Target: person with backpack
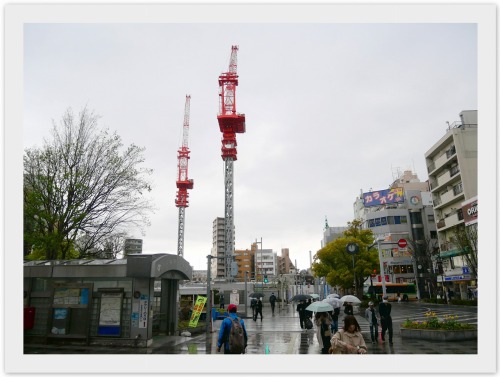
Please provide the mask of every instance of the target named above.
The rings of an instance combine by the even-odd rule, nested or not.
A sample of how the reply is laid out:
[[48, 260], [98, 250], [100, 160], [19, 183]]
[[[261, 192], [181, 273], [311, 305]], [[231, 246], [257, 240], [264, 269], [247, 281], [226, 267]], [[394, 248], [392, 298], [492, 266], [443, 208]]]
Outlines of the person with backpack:
[[240, 319], [237, 315], [237, 306], [233, 304], [229, 304], [227, 309], [230, 315], [223, 320], [220, 329], [217, 344], [217, 352], [220, 352], [223, 343], [224, 345], [224, 354], [244, 354], [247, 346], [248, 337], [243, 319]]
[[275, 293], [272, 293], [269, 299], [269, 301], [271, 305], [272, 312], [272, 316], [276, 315], [274, 313], [276, 300], [277, 300], [275, 295], [273, 294]]

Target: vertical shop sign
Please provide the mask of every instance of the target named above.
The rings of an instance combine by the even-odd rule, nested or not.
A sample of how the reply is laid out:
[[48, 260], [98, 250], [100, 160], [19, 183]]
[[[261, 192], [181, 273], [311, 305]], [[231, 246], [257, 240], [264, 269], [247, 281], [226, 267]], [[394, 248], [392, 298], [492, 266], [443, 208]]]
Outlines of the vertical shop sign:
[[145, 328], [147, 327], [148, 317], [148, 300], [145, 300], [141, 299], [139, 303], [139, 328]]

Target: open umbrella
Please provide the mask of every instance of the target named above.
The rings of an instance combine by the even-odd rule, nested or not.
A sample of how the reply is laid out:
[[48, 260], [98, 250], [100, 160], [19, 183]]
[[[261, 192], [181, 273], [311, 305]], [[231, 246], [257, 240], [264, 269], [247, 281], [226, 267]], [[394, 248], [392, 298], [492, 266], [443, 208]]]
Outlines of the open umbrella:
[[335, 308], [336, 307], [340, 308], [344, 305], [343, 304], [339, 298], [327, 298], [322, 301], [323, 302], [325, 302], [329, 304], [333, 307]]
[[308, 294], [298, 294], [294, 296], [293, 296], [291, 300], [294, 301], [299, 301], [311, 299], [313, 298]]
[[329, 298], [338, 298], [339, 300], [340, 296], [338, 294], [334, 293], [332, 294], [330, 294], [326, 297]]
[[313, 294], [308, 294], [314, 299], [318, 299], [320, 297], [319, 294], [311, 293]]
[[249, 294], [249, 297], [254, 298], [260, 298], [265, 296], [265, 294], [261, 292], [253, 292]]
[[350, 295], [344, 295], [346, 296], [342, 296], [340, 300], [341, 300], [342, 304], [343, 303], [349, 302], [353, 304], [360, 304], [361, 302], [356, 296]]
[[328, 312], [333, 310], [334, 309], [333, 306], [325, 302], [321, 302], [317, 301], [310, 304], [310, 305], [306, 307], [306, 310], [314, 312]]

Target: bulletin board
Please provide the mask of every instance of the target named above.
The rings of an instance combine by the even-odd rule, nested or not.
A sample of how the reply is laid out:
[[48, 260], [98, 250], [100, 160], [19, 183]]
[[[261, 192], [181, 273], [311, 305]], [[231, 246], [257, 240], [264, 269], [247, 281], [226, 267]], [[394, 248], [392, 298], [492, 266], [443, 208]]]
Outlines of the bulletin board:
[[100, 297], [100, 302], [98, 326], [98, 335], [103, 336], [121, 336], [121, 321], [122, 315], [123, 293], [124, 295], [123, 289], [99, 289]]

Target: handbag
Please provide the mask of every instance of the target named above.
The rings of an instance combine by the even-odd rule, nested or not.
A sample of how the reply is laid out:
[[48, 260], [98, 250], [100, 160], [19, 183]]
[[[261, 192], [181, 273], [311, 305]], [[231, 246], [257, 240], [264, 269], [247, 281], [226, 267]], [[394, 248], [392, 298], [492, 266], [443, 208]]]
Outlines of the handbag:
[[304, 322], [305, 324], [306, 329], [312, 329], [313, 327], [312, 321], [308, 318], [306, 318]]

